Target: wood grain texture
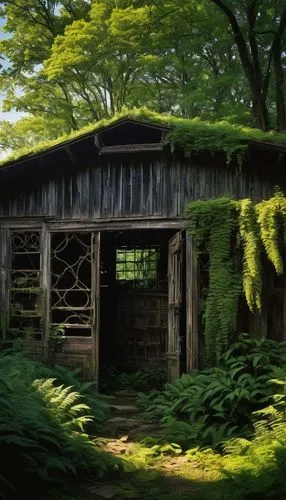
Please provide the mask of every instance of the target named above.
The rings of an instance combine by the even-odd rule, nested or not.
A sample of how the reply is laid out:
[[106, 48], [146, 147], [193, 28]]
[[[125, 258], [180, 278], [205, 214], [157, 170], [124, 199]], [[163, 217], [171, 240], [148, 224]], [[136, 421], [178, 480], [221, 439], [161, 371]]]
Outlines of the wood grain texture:
[[154, 216], [165, 218], [182, 217], [187, 203], [192, 200], [213, 198], [219, 196], [232, 196], [236, 198], [251, 197], [256, 200], [269, 197], [273, 194], [274, 186], [279, 185], [282, 190], [285, 185], [281, 185], [281, 176], [278, 172], [250, 170], [245, 169], [237, 173], [233, 167], [209, 163], [203, 164], [197, 162], [195, 158], [171, 158], [159, 152], [152, 155], [105, 155], [98, 157], [93, 167], [74, 169], [61, 175], [53, 175], [48, 179], [41, 180], [40, 176], [32, 185], [18, 186], [17, 192], [4, 190], [0, 205], [0, 217], [21, 217], [52, 216], [60, 220], [89, 220], [109, 218], [147, 217]]
[[1, 338], [5, 339], [6, 334], [7, 318], [8, 299], [7, 294], [8, 284], [7, 286], [8, 276], [8, 264], [7, 259], [8, 257], [7, 253], [8, 249], [7, 240], [7, 230], [5, 224], [0, 227], [0, 315], [1, 333], [0, 331]]
[[186, 236], [186, 367], [187, 371], [197, 369], [199, 364], [199, 333], [198, 329], [199, 327], [198, 323], [199, 313], [199, 289], [198, 266], [198, 261], [193, 240], [191, 235], [187, 233]]
[[168, 329], [167, 352], [167, 372], [168, 382], [173, 383], [180, 375], [180, 337], [181, 325], [180, 325], [182, 301], [182, 262], [183, 246], [182, 233], [178, 231], [169, 241], [168, 264]]

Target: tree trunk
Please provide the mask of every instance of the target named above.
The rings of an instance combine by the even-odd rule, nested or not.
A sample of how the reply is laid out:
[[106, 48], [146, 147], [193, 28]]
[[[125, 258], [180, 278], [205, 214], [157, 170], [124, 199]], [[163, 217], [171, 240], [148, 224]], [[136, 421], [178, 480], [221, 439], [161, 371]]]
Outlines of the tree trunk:
[[270, 126], [269, 115], [266, 103], [266, 97], [262, 93], [259, 88], [255, 85], [251, 85], [252, 107], [252, 112], [255, 120], [255, 124], [257, 128], [259, 128], [264, 131], [269, 130]]
[[269, 78], [269, 68], [264, 76], [262, 76], [257, 45], [254, 28], [257, 16], [257, 9], [255, 0], [249, 7], [247, 12], [248, 28], [248, 40], [239, 25], [238, 20], [234, 14], [223, 0], [209, 0], [213, 3], [227, 16], [233, 33], [234, 40], [236, 44], [243, 69], [251, 90], [252, 106], [252, 111], [255, 121], [256, 126], [264, 131], [268, 131], [270, 126], [269, 119], [269, 115], [266, 102], [266, 98], [268, 90]]
[[273, 46], [273, 63], [275, 78], [276, 107], [277, 117], [277, 127], [278, 131], [286, 130], [286, 118], [285, 95], [285, 84], [281, 53], [282, 53], [280, 37], [277, 37]]

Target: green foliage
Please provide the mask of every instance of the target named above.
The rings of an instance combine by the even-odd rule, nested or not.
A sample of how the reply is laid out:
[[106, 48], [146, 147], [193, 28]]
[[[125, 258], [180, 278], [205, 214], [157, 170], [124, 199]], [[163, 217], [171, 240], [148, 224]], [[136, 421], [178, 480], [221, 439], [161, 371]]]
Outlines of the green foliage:
[[112, 392], [122, 390], [136, 391], [144, 393], [154, 390], [162, 389], [163, 386], [166, 381], [166, 372], [161, 370], [141, 370], [134, 372], [126, 373], [128, 372], [117, 372], [114, 368], [110, 368], [103, 371], [100, 377], [101, 390], [105, 392]]
[[204, 326], [206, 355], [209, 362], [216, 362], [219, 356], [228, 346], [232, 340], [235, 332], [238, 301], [241, 291], [241, 280], [240, 275], [235, 268], [234, 260], [236, 256], [232, 245], [237, 223], [237, 202], [226, 197], [205, 202], [199, 201], [189, 204], [186, 211], [187, 217], [192, 219], [192, 225], [190, 231], [197, 243], [199, 250], [203, 247], [209, 258], [209, 284], [204, 313]]
[[239, 233], [242, 241], [243, 249], [243, 288], [246, 300], [249, 307], [252, 312], [261, 311], [261, 297], [262, 289], [261, 266], [261, 255], [262, 249], [261, 247], [258, 222], [256, 216], [255, 203], [248, 199], [240, 200], [239, 227]]
[[189, 203], [186, 210], [186, 215], [190, 222], [188, 229], [195, 241], [198, 251], [208, 263], [208, 281], [205, 292], [206, 297], [203, 303], [203, 319], [207, 360], [212, 363], [216, 363], [223, 349], [226, 349], [234, 337], [236, 330], [238, 301], [242, 291], [251, 312], [261, 312], [262, 306], [262, 298], [263, 268], [262, 263], [263, 251], [267, 259], [272, 263], [277, 274], [283, 273], [283, 248], [285, 244], [286, 200], [282, 193], [277, 192], [273, 198], [257, 203], [247, 199], [236, 201], [225, 197], [203, 201], [197, 201]]
[[159, 418], [163, 422], [167, 438], [170, 442], [176, 442], [186, 448], [197, 443], [207, 445], [217, 446], [221, 441], [234, 435], [249, 434], [252, 430], [252, 412], [263, 407], [273, 393], [273, 386], [267, 382], [273, 377], [278, 366], [284, 369], [286, 365], [286, 343], [279, 344], [266, 339], [260, 340], [255, 340], [244, 334], [219, 359], [219, 367], [182, 375], [174, 384], [167, 384], [162, 392], [151, 394], [148, 399], [147, 413], [155, 418]]
[[48, 339], [49, 349], [51, 353], [52, 353], [56, 352], [60, 350], [63, 344], [65, 337], [65, 327], [61, 325], [52, 325], [49, 330], [49, 341]]
[[39, 142], [32, 147], [29, 146], [15, 150], [11, 155], [0, 163], [5, 164], [9, 161], [14, 161], [34, 154], [65, 142], [76, 138], [110, 124], [120, 118], [129, 118], [140, 119], [149, 123], [171, 126], [173, 130], [167, 135], [166, 142], [172, 145], [182, 146], [187, 150], [191, 151], [208, 150], [223, 151], [229, 155], [235, 152], [241, 152], [246, 149], [248, 141], [253, 139], [276, 143], [286, 143], [286, 133], [271, 132], [265, 133], [257, 129], [236, 125], [226, 122], [217, 122], [213, 123], [196, 118], [192, 119], [186, 119], [165, 114], [159, 114], [144, 107], [129, 109], [123, 107], [121, 113], [115, 113], [113, 117], [109, 119], [102, 119], [98, 121], [91, 120], [89, 125], [84, 126], [79, 130], [64, 135], [54, 140]]
[[273, 265], [278, 275], [283, 273], [283, 261], [282, 259], [280, 242], [281, 238], [281, 231], [283, 227], [283, 217], [285, 221], [286, 211], [286, 200], [281, 193], [277, 193], [275, 197], [257, 204], [258, 221], [260, 225], [261, 233], [261, 237], [267, 257]]
[[[47, 369], [40, 364], [27, 359], [19, 354], [7, 353], [2, 353], [0, 357], [0, 434], [1, 456], [6, 458], [1, 461], [0, 483], [4, 498], [19, 498], [25, 496], [32, 498], [38, 498], [39, 492], [61, 487], [65, 488], [67, 484], [74, 480], [75, 475], [85, 475], [89, 473], [101, 477], [118, 466], [115, 461], [99, 451], [84, 430], [92, 418], [90, 409], [79, 392], [75, 391], [72, 386], [59, 385], [55, 378], [45, 376]], [[45, 378], [37, 378], [43, 374]]]
[[[271, 381], [276, 387], [276, 393], [272, 398], [272, 404], [254, 413], [255, 423], [255, 433], [253, 439], [237, 438], [231, 440], [224, 445], [225, 456], [219, 458], [215, 455], [208, 454], [209, 463], [219, 464], [224, 480], [212, 486], [212, 498], [221, 500], [232, 497], [236, 500], [243, 500], [247, 498], [262, 498], [281, 499], [286, 496], [285, 476], [286, 444], [286, 381], [285, 376], [281, 379]], [[207, 495], [200, 498], [209, 498]]]
[[[1, 16], [5, 21], [3, 29], [8, 37], [1, 40], [0, 49], [5, 61], [1, 70], [1, 92], [5, 95], [4, 110], [14, 109], [30, 114], [32, 119], [44, 118], [47, 124], [46, 128], [39, 124], [39, 140], [53, 135], [53, 121], [57, 129], [74, 130], [91, 121], [112, 115], [126, 105], [130, 107], [146, 105], [160, 112], [177, 112], [182, 116], [200, 116], [207, 120], [216, 119], [248, 124], [256, 123], [263, 129], [264, 119], [259, 119], [257, 105], [269, 107], [271, 126], [281, 128], [278, 103], [283, 103], [283, 83], [279, 85], [277, 63], [284, 74], [281, 59], [285, 21], [284, 4], [282, 0], [259, 0], [250, 16], [248, 3], [227, 1], [224, 11], [215, 1], [193, 0], [186, 2], [179, 0], [136, 1], [126, 0], [94, 0], [90, 2], [83, 0], [26, 0], [2, 0], [1, 5]], [[27, 127], [19, 127], [20, 139], [12, 135], [12, 145], [22, 144]], [[26, 139], [34, 141], [33, 122]], [[234, 22], [230, 23], [225, 12], [230, 12]], [[280, 86], [282, 90], [281, 102], [277, 96]], [[255, 47], [255, 62], [250, 50]], [[235, 24], [238, 36], [230, 28]], [[270, 76], [273, 60], [275, 69]]]

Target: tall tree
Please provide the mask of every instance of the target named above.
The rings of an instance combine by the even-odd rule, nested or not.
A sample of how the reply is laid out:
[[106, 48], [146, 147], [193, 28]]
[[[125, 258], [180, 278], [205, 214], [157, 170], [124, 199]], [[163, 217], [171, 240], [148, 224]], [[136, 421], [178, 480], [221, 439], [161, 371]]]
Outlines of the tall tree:
[[[5, 28], [9, 38], [0, 42], [0, 50], [6, 62], [0, 70], [0, 91], [5, 94], [4, 109], [24, 111], [36, 119], [13, 129], [14, 138], [24, 130], [31, 141], [36, 140], [36, 124], [39, 123], [39, 140], [43, 135], [42, 119], [46, 121], [48, 133], [53, 135], [51, 123], [57, 133], [79, 128], [86, 123], [111, 115], [125, 107], [146, 105], [159, 112], [172, 112], [188, 117], [199, 116], [205, 119], [223, 119], [257, 126], [265, 130], [271, 127], [286, 128], [285, 95], [285, 34], [286, 12], [284, 0], [178, 0], [2, 0], [0, 13], [6, 20]], [[26, 132], [30, 125], [31, 133]]]
[[257, 126], [264, 130], [268, 130], [270, 126], [269, 114], [267, 104], [267, 99], [269, 91], [270, 77], [272, 62], [274, 66], [276, 86], [277, 130], [282, 130], [286, 128], [284, 72], [282, 65], [282, 47], [286, 26], [286, 6], [284, 0], [244, 0], [240, 2], [228, 0], [209, 0], [214, 4], [224, 13], [227, 18], [232, 31], [244, 72], [250, 87], [253, 112]]

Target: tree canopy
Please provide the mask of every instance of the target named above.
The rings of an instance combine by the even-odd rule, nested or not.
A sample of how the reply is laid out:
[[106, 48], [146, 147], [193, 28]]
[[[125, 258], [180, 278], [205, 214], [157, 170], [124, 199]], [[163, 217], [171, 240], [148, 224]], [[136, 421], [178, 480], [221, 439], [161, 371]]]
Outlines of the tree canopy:
[[[157, 112], [166, 112], [189, 118], [198, 117], [207, 120], [224, 120], [266, 130], [273, 129], [282, 130], [286, 129], [285, 84], [286, 9], [284, 0], [186, 0], [103, 0], [2, 0], [1, 13], [5, 20], [4, 29], [8, 37], [0, 42], [0, 49], [4, 62], [0, 74], [0, 91], [5, 95], [4, 110], [14, 109], [27, 113], [29, 119], [13, 128], [10, 148], [17, 147], [17, 142], [27, 134], [30, 142], [54, 138], [61, 134], [76, 130], [93, 121], [109, 117], [127, 107], [147, 106]], [[5, 148], [11, 132], [11, 126], [3, 123], [0, 147]]]

